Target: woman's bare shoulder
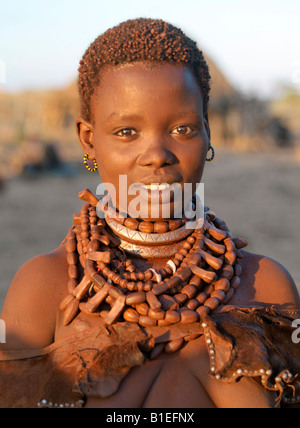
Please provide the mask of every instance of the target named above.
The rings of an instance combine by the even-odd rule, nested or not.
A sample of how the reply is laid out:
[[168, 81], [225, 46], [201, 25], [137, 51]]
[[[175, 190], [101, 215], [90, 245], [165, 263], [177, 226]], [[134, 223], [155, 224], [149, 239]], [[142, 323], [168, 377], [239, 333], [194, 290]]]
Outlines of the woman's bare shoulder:
[[241, 290], [236, 300], [242, 299], [245, 305], [245, 299], [248, 300], [248, 304], [255, 304], [263, 303], [287, 307], [295, 307], [300, 308], [300, 304], [299, 293], [292, 277], [285, 267], [271, 258], [250, 252], [242, 251], [243, 257], [241, 261], [243, 269]]
[[11, 349], [45, 347], [52, 343], [54, 335], [58, 309], [61, 299], [65, 296], [68, 280], [68, 270], [65, 247], [61, 247], [50, 253], [38, 256], [23, 265], [17, 273], [8, 291], [1, 316], [1, 318], [6, 323], [7, 339], [7, 347]]

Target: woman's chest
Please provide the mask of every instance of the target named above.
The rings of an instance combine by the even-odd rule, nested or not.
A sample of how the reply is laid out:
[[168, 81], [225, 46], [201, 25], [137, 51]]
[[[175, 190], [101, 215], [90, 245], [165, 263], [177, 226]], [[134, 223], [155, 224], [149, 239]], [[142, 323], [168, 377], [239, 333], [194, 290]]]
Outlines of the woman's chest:
[[[263, 389], [256, 381], [244, 378], [238, 383], [225, 384], [214, 379], [209, 376], [209, 361], [204, 351], [205, 344], [200, 340], [190, 344], [182, 351], [170, 356], [165, 356], [155, 361], [149, 361], [141, 367], [133, 368], [122, 382], [116, 394], [105, 399], [88, 398], [86, 408], [144, 408], [167, 409], [234, 408], [273, 408], [277, 404], [275, 395]], [[197, 356], [193, 353], [197, 349]]]
[[[98, 398], [91, 390], [87, 398], [86, 407], [107, 408], [210, 408], [247, 407], [251, 406], [269, 408], [275, 406], [275, 397], [264, 389], [255, 380], [243, 378], [240, 382], [228, 383], [222, 383], [209, 375], [210, 367], [210, 360], [204, 337], [202, 336], [198, 339], [187, 343], [180, 351], [170, 355], [164, 354], [154, 360], [147, 359], [142, 365], [138, 365], [130, 369], [120, 382], [116, 391], [106, 398]], [[80, 314], [76, 320], [68, 327], [57, 332], [60, 337], [74, 333], [87, 331], [88, 328], [92, 329], [99, 324], [99, 320], [86, 318]], [[111, 355], [112, 361], [115, 355]]]
[[148, 361], [143, 365], [132, 369], [127, 376], [123, 379], [117, 392], [112, 397], [98, 399], [92, 397], [88, 398], [86, 408], [189, 408], [213, 408], [214, 406], [208, 395], [200, 382], [190, 368], [188, 358], [182, 358], [179, 352], [170, 356], [165, 355], [154, 361]]

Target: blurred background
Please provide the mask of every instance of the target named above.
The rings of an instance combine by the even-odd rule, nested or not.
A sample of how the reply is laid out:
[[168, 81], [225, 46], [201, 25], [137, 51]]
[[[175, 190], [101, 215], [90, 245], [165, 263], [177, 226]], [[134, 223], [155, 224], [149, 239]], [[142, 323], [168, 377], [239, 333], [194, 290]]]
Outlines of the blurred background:
[[0, 311], [8, 288], [16, 272], [26, 261], [39, 254], [49, 252], [61, 244], [72, 222], [72, 213], [80, 211], [81, 203], [75, 195], [86, 186], [95, 191], [99, 181], [98, 175], [89, 173], [85, 170], [75, 132], [74, 121], [79, 111], [76, 83], [78, 64], [86, 48], [99, 34], [125, 20], [140, 17], [162, 18], [180, 27], [197, 42], [209, 61], [212, 77], [212, 88], [210, 119], [213, 144], [216, 150], [216, 161], [207, 165], [204, 177], [205, 189], [205, 203], [227, 222], [235, 235], [243, 236], [249, 243], [249, 250], [276, 259], [290, 271], [296, 282], [300, 286], [299, 244], [300, 240], [299, 216], [300, 210], [300, 25], [300, 0], [206, 0], [112, 0], [108, 2], [100, 0], [53, 0], [49, 2], [37, 0], [11, 0], [1, 4], [0, 23]]

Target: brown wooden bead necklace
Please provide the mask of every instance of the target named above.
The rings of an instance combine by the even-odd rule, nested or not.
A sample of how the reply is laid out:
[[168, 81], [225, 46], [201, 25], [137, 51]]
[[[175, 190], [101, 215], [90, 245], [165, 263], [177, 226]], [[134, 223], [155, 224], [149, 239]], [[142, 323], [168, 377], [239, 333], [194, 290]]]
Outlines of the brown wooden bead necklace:
[[[69, 279], [68, 290], [70, 294], [63, 300], [60, 307], [64, 314], [64, 325], [70, 324], [79, 312], [97, 318], [101, 317], [106, 325], [124, 321], [138, 324], [142, 327], [165, 327], [177, 324], [187, 325], [199, 322], [222, 304], [227, 304], [241, 283], [242, 266], [238, 261], [243, 257], [239, 250], [248, 245], [242, 238], [233, 239], [224, 222], [217, 219], [215, 214], [207, 209], [204, 224], [201, 228], [195, 230], [184, 240], [180, 242], [180, 248], [161, 270], [149, 269], [143, 272], [136, 268], [124, 250], [119, 248], [120, 238], [115, 236], [104, 219], [99, 219], [96, 208], [99, 201], [91, 192], [86, 190], [79, 195], [80, 199], [84, 199], [89, 203], [84, 205], [79, 215], [74, 215], [73, 226], [66, 239], [67, 260], [69, 267]], [[184, 338], [173, 343], [161, 344], [152, 351], [155, 355], [159, 351], [174, 352], [182, 347]], [[85, 271], [81, 280], [79, 263]]]

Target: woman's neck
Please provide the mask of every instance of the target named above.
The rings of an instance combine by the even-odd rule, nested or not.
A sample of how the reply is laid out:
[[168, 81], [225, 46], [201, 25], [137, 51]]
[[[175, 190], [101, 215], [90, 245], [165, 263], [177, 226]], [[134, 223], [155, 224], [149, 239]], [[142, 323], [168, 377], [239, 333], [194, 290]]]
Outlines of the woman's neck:
[[129, 255], [133, 265], [138, 269], [143, 272], [145, 272], [149, 269], [151, 268], [157, 270], [159, 270], [163, 268], [170, 259], [170, 257], [167, 257], [155, 259], [147, 259], [139, 257], [135, 255]]

